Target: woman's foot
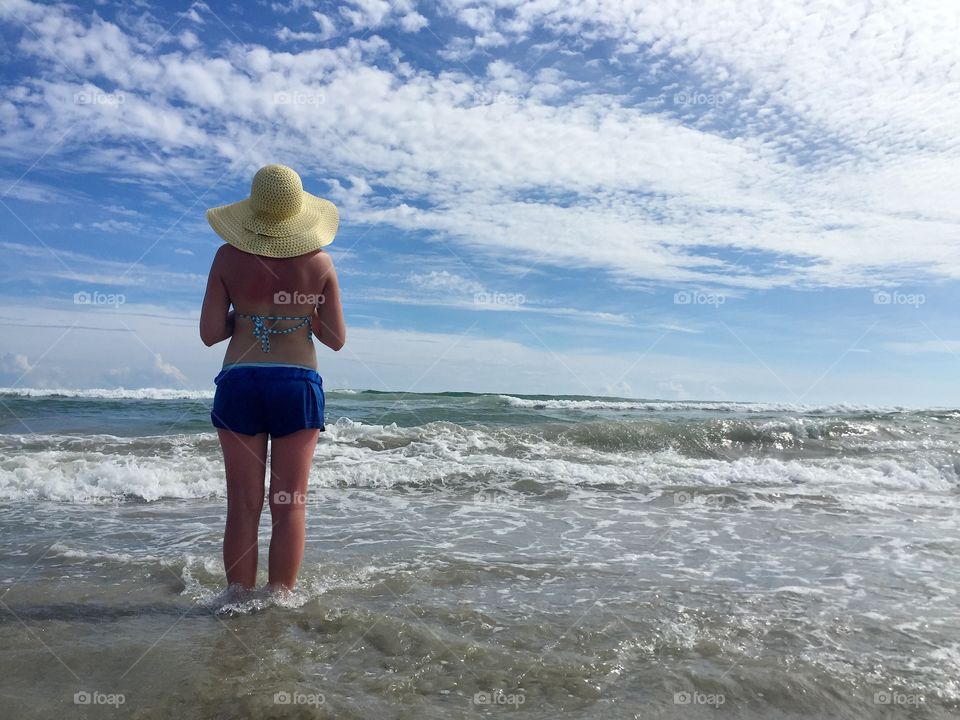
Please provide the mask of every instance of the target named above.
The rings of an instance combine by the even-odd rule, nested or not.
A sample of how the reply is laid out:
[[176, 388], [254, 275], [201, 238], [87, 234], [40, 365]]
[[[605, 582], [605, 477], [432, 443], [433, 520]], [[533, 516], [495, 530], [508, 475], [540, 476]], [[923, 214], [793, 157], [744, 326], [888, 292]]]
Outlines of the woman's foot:
[[232, 605], [241, 603], [248, 599], [253, 592], [253, 588], [244, 587], [241, 583], [231, 583], [223, 590], [205, 603], [208, 608], [219, 609], [228, 605]]
[[267, 594], [273, 597], [284, 598], [291, 596], [293, 593], [293, 589], [281, 583], [268, 583], [263, 587]]

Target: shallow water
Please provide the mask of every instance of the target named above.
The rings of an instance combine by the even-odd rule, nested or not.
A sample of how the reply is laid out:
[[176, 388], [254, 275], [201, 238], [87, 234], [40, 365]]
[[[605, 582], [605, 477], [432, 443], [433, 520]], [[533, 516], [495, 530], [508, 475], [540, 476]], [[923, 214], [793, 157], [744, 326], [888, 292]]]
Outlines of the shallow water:
[[[0, 416], [0, 532], [0, 689], [10, 717], [194, 717], [467, 718], [514, 712], [545, 718], [957, 717], [960, 712], [960, 612], [957, 608], [957, 411], [896, 409], [468, 395], [328, 393], [328, 432], [322, 435], [311, 478], [306, 556], [297, 590], [290, 596], [225, 597], [220, 556], [224, 510], [222, 462], [207, 420], [209, 395], [163, 397], [141, 392], [135, 397], [3, 395]], [[269, 515], [261, 524], [261, 564], [269, 541]]]

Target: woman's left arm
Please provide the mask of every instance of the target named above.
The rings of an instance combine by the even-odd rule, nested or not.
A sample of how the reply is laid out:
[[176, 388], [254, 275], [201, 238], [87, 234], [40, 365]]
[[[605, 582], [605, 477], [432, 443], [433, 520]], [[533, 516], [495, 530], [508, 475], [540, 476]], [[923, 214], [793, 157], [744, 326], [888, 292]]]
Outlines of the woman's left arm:
[[209, 347], [232, 336], [234, 327], [234, 311], [229, 309], [231, 302], [220, 272], [223, 248], [228, 246], [222, 246], [215, 256], [210, 271], [202, 306], [200, 320], [200, 336], [205, 345]]

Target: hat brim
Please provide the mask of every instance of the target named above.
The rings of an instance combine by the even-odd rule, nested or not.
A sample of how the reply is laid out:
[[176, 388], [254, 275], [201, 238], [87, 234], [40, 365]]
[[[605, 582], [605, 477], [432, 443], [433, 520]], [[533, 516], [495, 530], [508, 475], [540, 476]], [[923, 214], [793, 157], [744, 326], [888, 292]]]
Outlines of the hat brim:
[[251, 208], [249, 198], [235, 203], [208, 209], [206, 213], [207, 221], [215, 232], [228, 243], [245, 252], [268, 257], [283, 258], [297, 256], [320, 249], [333, 241], [339, 226], [339, 213], [334, 203], [304, 191], [301, 211], [293, 217], [275, 221], [258, 216]]

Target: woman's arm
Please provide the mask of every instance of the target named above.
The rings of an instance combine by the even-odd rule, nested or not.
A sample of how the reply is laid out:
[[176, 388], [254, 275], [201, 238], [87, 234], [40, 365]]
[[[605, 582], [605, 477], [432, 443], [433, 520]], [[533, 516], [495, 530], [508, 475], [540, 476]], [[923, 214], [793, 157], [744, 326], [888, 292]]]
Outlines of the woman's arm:
[[322, 302], [316, 305], [311, 325], [314, 335], [325, 345], [335, 351], [341, 350], [345, 342], [346, 331], [342, 308], [338, 281], [332, 260], [323, 252], [325, 266], [323, 271], [322, 286]]
[[201, 311], [200, 324], [200, 336], [206, 346], [211, 346], [232, 336], [234, 327], [234, 311], [230, 309], [230, 299], [220, 273], [220, 267], [222, 263], [222, 254], [224, 246], [218, 251], [211, 266]]

